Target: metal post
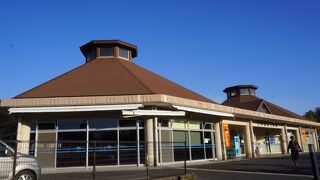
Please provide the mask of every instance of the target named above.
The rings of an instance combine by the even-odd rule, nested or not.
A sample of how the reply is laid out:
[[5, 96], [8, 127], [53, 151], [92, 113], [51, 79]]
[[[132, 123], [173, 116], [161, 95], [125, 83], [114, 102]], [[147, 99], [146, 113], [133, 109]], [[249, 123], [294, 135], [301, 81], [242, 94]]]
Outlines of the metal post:
[[186, 176], [187, 174], [187, 143], [185, 139], [184, 146], [184, 172]]
[[309, 146], [309, 153], [311, 161], [312, 167], [314, 178], [314, 180], [319, 180], [319, 172], [316, 156], [314, 154], [314, 145], [312, 144], [307, 145]]
[[94, 141], [94, 145], [93, 158], [93, 180], [97, 179], [96, 178], [96, 141]]
[[18, 141], [16, 141], [16, 145], [14, 149], [13, 165], [12, 174], [12, 180], [15, 180], [16, 175], [16, 171], [17, 159], [17, 151], [18, 147], [17, 149], [18, 145]]

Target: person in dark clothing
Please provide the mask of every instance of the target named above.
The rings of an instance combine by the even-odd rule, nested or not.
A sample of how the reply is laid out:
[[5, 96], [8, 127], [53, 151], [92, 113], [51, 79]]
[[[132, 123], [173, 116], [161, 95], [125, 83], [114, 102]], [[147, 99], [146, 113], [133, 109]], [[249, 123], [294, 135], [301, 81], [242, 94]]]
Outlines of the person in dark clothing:
[[294, 162], [295, 166], [298, 167], [299, 154], [301, 151], [301, 149], [299, 145], [294, 136], [292, 136], [290, 137], [291, 141], [290, 139], [287, 150], [289, 153], [289, 148], [291, 151], [291, 157]]

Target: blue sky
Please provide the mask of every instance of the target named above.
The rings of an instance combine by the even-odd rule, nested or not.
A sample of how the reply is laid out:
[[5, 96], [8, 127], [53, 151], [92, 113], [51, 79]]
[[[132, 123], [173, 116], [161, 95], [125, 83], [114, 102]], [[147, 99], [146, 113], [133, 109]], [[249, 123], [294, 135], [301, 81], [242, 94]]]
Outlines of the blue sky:
[[319, 79], [320, 55], [320, 1], [316, 0], [303, 1], [299, 0], [270, 0], [262, 1], [252, 0], [216, 1], [212, 0], [204, 1], [167, 0], [157, 1], [107, 1], [61, 0], [49, 1], [41, 0], [37, 1], [33, 0], [23, 1], [12, 0], [2, 2], [0, 8], [0, 75], [1, 81], [0, 98], [10, 98], [84, 63], [84, 58], [79, 50], [80, 46], [93, 39], [120, 39], [137, 45], [140, 53], [134, 62], [140, 65], [218, 102], [224, 101], [226, 97], [222, 92], [225, 87], [240, 84], [254, 84], [260, 87], [257, 92], [258, 96], [301, 114], [320, 105], [320, 83]]

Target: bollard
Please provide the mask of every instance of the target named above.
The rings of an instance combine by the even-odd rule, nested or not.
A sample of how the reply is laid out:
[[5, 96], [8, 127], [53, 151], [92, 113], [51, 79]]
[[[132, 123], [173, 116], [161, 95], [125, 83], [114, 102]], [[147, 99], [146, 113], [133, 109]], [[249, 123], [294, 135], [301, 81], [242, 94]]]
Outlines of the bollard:
[[309, 146], [309, 153], [311, 161], [312, 167], [314, 178], [314, 180], [319, 180], [319, 171], [316, 157], [314, 153], [314, 145], [312, 144], [307, 145]]

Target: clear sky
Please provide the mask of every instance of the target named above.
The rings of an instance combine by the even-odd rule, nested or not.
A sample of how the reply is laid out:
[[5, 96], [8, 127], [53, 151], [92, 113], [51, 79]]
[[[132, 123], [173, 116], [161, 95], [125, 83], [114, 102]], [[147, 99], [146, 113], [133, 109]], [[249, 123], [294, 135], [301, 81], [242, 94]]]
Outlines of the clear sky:
[[135, 63], [208, 97], [218, 102], [224, 101], [226, 97], [222, 91], [225, 87], [240, 84], [254, 84], [260, 87], [257, 92], [258, 96], [301, 114], [320, 105], [320, 77], [319, 73], [320, 61], [320, 0], [314, 0], [240, 0], [203, 1], [199, 0], [189, 1], [183, 0], [155, 1], [147, 0], [143, 1], [123, 0], [119, 1], [71, 0], [36, 0], [11, 0], [1, 2], [0, 9], [0, 76], [1, 80], [0, 93], [0, 98], [10, 98], [59, 75], [84, 63], [84, 58], [79, 50], [80, 46], [94, 39], [120, 39], [137, 45], [139, 50]]

